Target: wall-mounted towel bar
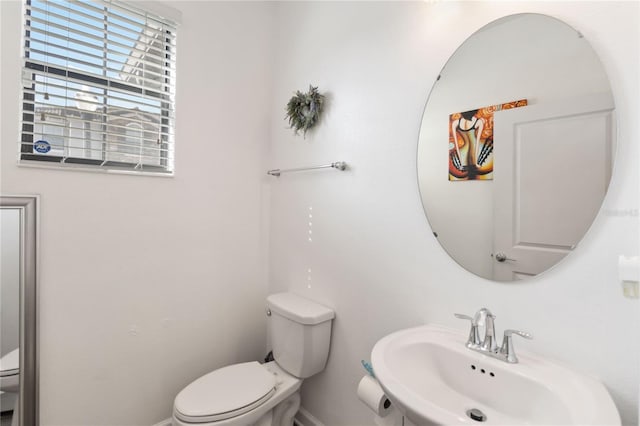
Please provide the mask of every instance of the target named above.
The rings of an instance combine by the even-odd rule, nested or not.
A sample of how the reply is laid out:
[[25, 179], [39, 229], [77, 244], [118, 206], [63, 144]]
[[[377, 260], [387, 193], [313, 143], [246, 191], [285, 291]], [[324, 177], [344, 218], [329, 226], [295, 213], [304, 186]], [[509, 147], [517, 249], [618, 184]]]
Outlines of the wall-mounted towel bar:
[[275, 169], [267, 171], [268, 175], [279, 177], [282, 173], [303, 171], [319, 169], [330, 168], [334, 168], [338, 170], [343, 171], [347, 168], [347, 164], [344, 162], [335, 162], [330, 164], [324, 165], [307, 167], [286, 169]]

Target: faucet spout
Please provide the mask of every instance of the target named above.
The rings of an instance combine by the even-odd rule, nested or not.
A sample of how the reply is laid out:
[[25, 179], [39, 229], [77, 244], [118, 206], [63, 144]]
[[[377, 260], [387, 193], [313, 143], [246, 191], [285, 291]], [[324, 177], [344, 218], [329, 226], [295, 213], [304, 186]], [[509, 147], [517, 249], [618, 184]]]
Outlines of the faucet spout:
[[476, 330], [476, 341], [483, 351], [497, 352], [498, 351], [495, 335], [495, 326], [494, 322], [495, 316], [486, 308], [482, 308], [474, 315], [474, 323], [477, 325]]

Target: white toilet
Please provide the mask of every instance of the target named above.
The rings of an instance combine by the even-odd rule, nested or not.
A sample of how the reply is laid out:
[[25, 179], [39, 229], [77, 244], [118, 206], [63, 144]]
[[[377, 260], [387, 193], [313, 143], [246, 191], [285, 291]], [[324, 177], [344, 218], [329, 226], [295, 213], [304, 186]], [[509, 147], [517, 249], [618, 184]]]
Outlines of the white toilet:
[[300, 406], [299, 389], [303, 379], [315, 375], [325, 368], [329, 350], [332, 319], [335, 315], [332, 309], [291, 293], [279, 293], [267, 297], [268, 324], [275, 361], [262, 364], [255, 362], [241, 363], [221, 368], [197, 379], [182, 390], [174, 400], [172, 426], [292, 426], [294, 417]]
[[0, 358], [0, 391], [9, 395], [13, 396], [13, 410], [11, 426], [17, 426], [18, 422], [18, 398], [20, 378], [19, 359], [19, 347]]

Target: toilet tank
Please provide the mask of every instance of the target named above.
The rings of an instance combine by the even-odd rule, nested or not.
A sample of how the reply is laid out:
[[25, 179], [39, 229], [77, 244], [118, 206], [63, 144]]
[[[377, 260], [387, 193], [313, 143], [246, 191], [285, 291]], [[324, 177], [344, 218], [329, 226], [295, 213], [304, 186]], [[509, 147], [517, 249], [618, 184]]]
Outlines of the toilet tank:
[[291, 374], [299, 378], [306, 378], [321, 372], [325, 367], [329, 352], [332, 319], [335, 315], [333, 310], [325, 306], [292, 293], [279, 293], [267, 296], [267, 304], [269, 317], [268, 324], [274, 358], [278, 365]]

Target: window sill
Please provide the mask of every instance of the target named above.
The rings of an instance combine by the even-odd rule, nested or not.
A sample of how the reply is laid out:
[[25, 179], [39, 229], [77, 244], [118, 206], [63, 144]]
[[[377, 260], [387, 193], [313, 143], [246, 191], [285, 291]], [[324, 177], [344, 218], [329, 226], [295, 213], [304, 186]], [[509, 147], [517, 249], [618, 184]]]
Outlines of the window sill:
[[109, 174], [133, 175], [138, 176], [148, 176], [170, 178], [174, 177], [175, 172], [158, 172], [139, 170], [132, 170], [109, 168], [87, 167], [89, 166], [75, 164], [47, 163], [38, 161], [18, 160], [17, 165], [22, 168], [47, 169], [52, 170], [85, 172]]

